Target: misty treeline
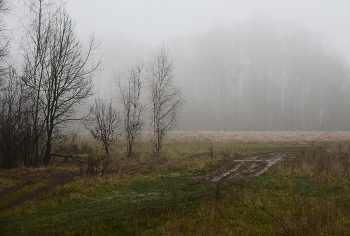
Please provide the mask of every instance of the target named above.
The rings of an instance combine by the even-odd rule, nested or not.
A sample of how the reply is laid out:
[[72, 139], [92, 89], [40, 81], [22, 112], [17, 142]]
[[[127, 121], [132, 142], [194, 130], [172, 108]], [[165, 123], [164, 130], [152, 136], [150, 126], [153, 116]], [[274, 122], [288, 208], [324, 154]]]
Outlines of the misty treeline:
[[185, 89], [187, 104], [181, 116], [180, 128], [184, 130], [253, 130], [257, 131], [266, 130], [308, 131], [323, 130], [349, 130], [350, 114], [349, 65], [340, 55], [330, 52], [324, 38], [321, 34], [313, 33], [299, 25], [291, 22], [278, 23], [264, 17], [258, 16], [248, 21], [229, 25], [214, 24], [211, 29], [175, 40], [172, 44], [176, 60], [177, 74], [182, 80], [182, 84]]
[[[78, 121], [88, 129], [93, 137], [102, 144], [105, 154], [102, 159], [89, 158], [86, 163], [95, 163], [104, 160], [103, 170], [105, 170], [110, 159], [109, 146], [114, 142], [118, 141], [124, 132], [127, 143], [127, 156], [131, 158], [136, 139], [139, 134], [146, 116], [146, 103], [140, 101], [141, 93], [147, 90], [149, 97], [148, 107], [149, 123], [153, 125], [154, 137], [154, 158], [159, 155], [164, 135], [173, 128], [177, 121], [178, 114], [184, 102], [181, 89], [173, 83], [174, 65], [167, 46], [163, 43], [152, 56], [147, 65], [140, 63], [130, 67], [128, 73], [115, 79], [115, 92], [119, 94], [119, 102], [122, 106], [122, 114], [115, 108], [115, 104], [96, 99], [90, 106], [90, 112], [84, 116], [77, 115], [80, 108], [89, 101], [95, 92], [92, 80], [96, 71], [101, 69], [101, 61], [99, 57], [99, 43], [93, 35], [85, 48], [76, 36], [74, 22], [66, 11], [64, 2], [51, 0], [29, 0], [23, 2], [24, 16], [20, 18], [22, 35], [20, 41], [20, 59], [11, 63], [11, 37], [7, 35], [5, 21], [1, 17], [0, 28], [0, 168], [12, 168], [24, 165], [28, 166], [49, 165], [54, 157], [70, 158], [82, 162], [83, 158], [72, 154], [74, 146], [70, 147], [67, 138], [72, 123]], [[0, 0], [0, 11], [3, 15], [10, 11], [9, 2]]]

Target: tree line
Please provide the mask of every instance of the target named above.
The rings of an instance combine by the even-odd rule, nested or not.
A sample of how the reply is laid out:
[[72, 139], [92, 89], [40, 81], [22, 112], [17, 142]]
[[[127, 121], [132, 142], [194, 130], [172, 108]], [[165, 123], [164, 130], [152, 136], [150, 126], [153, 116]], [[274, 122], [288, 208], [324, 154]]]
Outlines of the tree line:
[[187, 103], [182, 115], [180, 129], [187, 130], [250, 130], [261, 131], [265, 130], [288, 131], [349, 130], [350, 115], [349, 64], [341, 55], [330, 51], [322, 35], [311, 32], [300, 25], [292, 22], [277, 22], [260, 16], [247, 21], [228, 25], [215, 24], [211, 29], [175, 40], [172, 44], [175, 54], [179, 78], [181, 78]]
[[[0, 84], [0, 162], [1, 168], [12, 168], [23, 165], [28, 166], [49, 165], [54, 156], [68, 157], [56, 146], [64, 138], [64, 133], [72, 122], [79, 121], [89, 130], [94, 138], [102, 143], [106, 154], [104, 159], [109, 160], [109, 145], [121, 137], [124, 132], [127, 140], [127, 156], [131, 157], [135, 141], [141, 129], [144, 116], [145, 104], [140, 101], [140, 96], [146, 85], [149, 92], [149, 109], [154, 130], [154, 156], [158, 157], [164, 135], [176, 124], [178, 113], [183, 104], [182, 94], [180, 89], [173, 83], [174, 69], [169, 51], [165, 44], [161, 45], [152, 57], [146, 67], [139, 65], [130, 68], [129, 73], [122, 78], [117, 79], [116, 91], [121, 92], [120, 101], [123, 106], [123, 115], [119, 114], [111, 104], [107, 104], [100, 100], [96, 100], [90, 107], [90, 112], [84, 117], [77, 117], [77, 111], [94, 93], [92, 79], [96, 71], [100, 69], [101, 61], [93, 56], [97, 51], [99, 44], [95, 37], [91, 36], [88, 46], [84, 47], [75, 34], [75, 25], [65, 8], [65, 4], [59, 1], [47, 0], [33, 0], [23, 2], [27, 12], [22, 24], [24, 35], [21, 42], [22, 56], [20, 60], [12, 64], [8, 63], [8, 57], [11, 53], [9, 46], [11, 39], [5, 32], [6, 26], [1, 23], [0, 58], [1, 71]], [[0, 12], [5, 13], [9, 11], [8, 2], [0, 0]]]

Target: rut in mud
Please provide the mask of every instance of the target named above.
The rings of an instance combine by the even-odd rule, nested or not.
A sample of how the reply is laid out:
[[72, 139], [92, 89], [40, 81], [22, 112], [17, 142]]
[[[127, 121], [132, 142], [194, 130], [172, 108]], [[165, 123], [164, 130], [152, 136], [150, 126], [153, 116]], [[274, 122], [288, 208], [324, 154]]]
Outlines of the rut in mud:
[[43, 194], [47, 191], [52, 189], [58, 186], [61, 186], [74, 180], [74, 177], [78, 176], [79, 172], [70, 170], [65, 172], [63, 171], [53, 171], [49, 169], [43, 170], [29, 170], [24, 174], [27, 180], [21, 181], [17, 184], [8, 188], [4, 189], [0, 192], [0, 201], [10, 195], [22, 190], [26, 187], [33, 186], [40, 181], [45, 183], [43, 186], [27, 193], [18, 198], [16, 198], [6, 204], [0, 204], [0, 212], [6, 210], [10, 208], [15, 207], [35, 198]]
[[266, 156], [250, 156], [237, 160], [232, 160], [219, 167], [213, 171], [209, 172], [204, 175], [198, 176], [194, 179], [202, 179], [210, 181], [218, 181], [222, 180], [243, 177], [251, 177], [258, 176], [264, 173], [272, 166], [276, 163], [284, 159], [289, 153], [271, 153]]

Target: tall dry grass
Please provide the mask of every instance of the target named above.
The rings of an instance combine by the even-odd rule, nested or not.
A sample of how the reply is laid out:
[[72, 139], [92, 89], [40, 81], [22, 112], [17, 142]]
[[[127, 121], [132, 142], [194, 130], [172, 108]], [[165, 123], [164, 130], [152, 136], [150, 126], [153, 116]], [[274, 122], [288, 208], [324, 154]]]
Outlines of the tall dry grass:
[[[196, 140], [196, 141], [213, 142], [235, 142], [258, 143], [281, 142], [309, 143], [314, 142], [339, 142], [350, 141], [350, 132], [341, 131], [337, 132], [306, 131], [171, 131], [165, 140], [166, 141], [177, 141], [186, 142]], [[144, 140], [148, 140], [151, 134], [146, 132], [142, 136]]]
[[279, 172], [299, 174], [315, 176], [320, 180], [325, 180], [336, 177], [341, 178], [350, 178], [350, 144], [343, 144], [339, 143], [339, 144], [331, 146], [318, 147], [312, 146], [311, 147], [296, 153], [294, 153], [292, 157], [284, 162], [283, 165], [276, 166], [273, 170]]

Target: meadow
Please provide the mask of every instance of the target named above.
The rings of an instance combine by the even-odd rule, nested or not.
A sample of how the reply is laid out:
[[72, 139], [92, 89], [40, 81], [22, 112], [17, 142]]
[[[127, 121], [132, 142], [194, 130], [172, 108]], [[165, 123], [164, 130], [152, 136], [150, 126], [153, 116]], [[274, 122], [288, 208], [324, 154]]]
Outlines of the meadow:
[[[133, 158], [125, 158], [124, 142], [117, 143], [112, 150], [113, 157], [104, 173], [100, 172], [101, 167], [97, 165], [95, 173], [88, 172], [87, 164], [68, 159], [56, 158], [48, 168], [22, 168], [0, 171], [0, 235], [260, 235], [350, 235], [350, 133], [338, 132], [172, 132], [165, 141], [161, 156], [155, 160], [152, 156], [152, 143], [149, 135], [145, 133], [139, 141]], [[87, 157], [86, 151], [98, 156], [101, 151], [98, 145], [84, 136], [74, 142], [75, 152]], [[258, 176], [257, 173], [265, 167], [274, 154], [283, 157]]]

